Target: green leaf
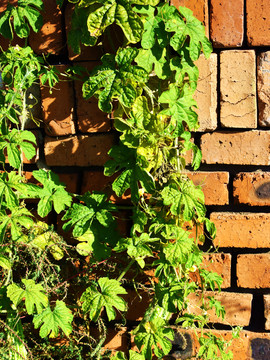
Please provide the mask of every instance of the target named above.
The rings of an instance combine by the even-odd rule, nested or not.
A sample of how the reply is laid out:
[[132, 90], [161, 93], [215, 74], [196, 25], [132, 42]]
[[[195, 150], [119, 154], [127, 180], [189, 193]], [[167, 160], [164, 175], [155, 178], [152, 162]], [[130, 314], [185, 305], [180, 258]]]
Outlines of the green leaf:
[[172, 329], [168, 327], [166, 321], [161, 318], [156, 317], [152, 320], [144, 323], [140, 325], [137, 331], [135, 329], [135, 342], [147, 360], [152, 360], [152, 349], [154, 349], [154, 354], [159, 358], [163, 357], [169, 353], [172, 347], [172, 344], [170, 340], [174, 340], [174, 333]]
[[184, 221], [188, 221], [192, 220], [194, 216], [204, 217], [206, 211], [204, 203], [204, 195], [201, 189], [193, 184], [190, 180], [186, 179], [186, 180], [177, 184], [173, 183], [167, 186], [163, 189], [161, 193], [163, 200], [164, 205], [170, 206], [170, 209], [173, 215], [182, 216]]
[[120, 281], [103, 277], [98, 279], [98, 286], [95, 282], [89, 287], [86, 290], [82, 295], [80, 300], [83, 302], [82, 308], [85, 313], [89, 313], [89, 316], [92, 321], [97, 321], [100, 315], [103, 308], [105, 308], [109, 321], [115, 319], [116, 315], [114, 308], [115, 308], [121, 311], [126, 311], [126, 302], [118, 295], [127, 293], [125, 289], [121, 285]]
[[177, 124], [185, 122], [188, 126], [191, 131], [199, 127], [198, 120], [198, 116], [196, 112], [191, 107], [197, 107], [197, 102], [192, 98], [192, 93], [186, 85], [181, 89], [174, 84], [171, 84], [169, 90], [163, 92], [159, 98], [160, 103], [166, 103], [170, 106], [168, 108], [161, 111], [160, 113], [162, 114], [171, 116], [172, 121], [175, 122], [175, 126], [177, 129]]
[[78, 198], [85, 203], [85, 205], [81, 203], [77, 204], [75, 203], [66, 213], [61, 220], [69, 220], [64, 224], [63, 229], [67, 231], [74, 227], [73, 231], [73, 235], [76, 237], [82, 236], [85, 232], [91, 229], [94, 219], [103, 226], [108, 228], [114, 222], [114, 218], [110, 212], [117, 210], [116, 206], [107, 201], [107, 197], [106, 194], [99, 192], [94, 192], [92, 193], [88, 192]]
[[175, 16], [167, 21], [165, 25], [166, 31], [175, 32], [175, 33], [170, 40], [170, 44], [176, 51], [180, 51], [187, 37], [189, 38], [188, 51], [189, 49], [190, 58], [195, 62], [199, 57], [202, 48], [207, 59], [209, 57], [212, 51], [212, 47], [210, 42], [205, 35], [205, 30], [203, 24], [197, 19], [191, 14], [193, 14], [191, 10], [187, 8], [179, 6], [179, 11], [181, 15]]
[[38, 205], [38, 213], [41, 217], [45, 217], [51, 210], [53, 205], [55, 210], [58, 214], [62, 211], [67, 207], [70, 207], [72, 200], [72, 198], [65, 189], [65, 188], [60, 182], [58, 176], [50, 171], [46, 171], [42, 169], [32, 172], [35, 179], [39, 181], [43, 186], [43, 188], [33, 188], [33, 192], [32, 196], [40, 198]]
[[29, 36], [30, 30], [30, 26], [34, 32], [38, 32], [41, 28], [43, 21], [40, 11], [43, 9], [43, 0], [18, 0], [17, 6], [13, 6], [8, 4], [6, 11], [1, 15], [0, 20], [0, 33], [5, 37], [12, 39], [13, 37], [12, 22], [13, 22], [15, 33], [21, 38], [25, 38]]
[[5, 235], [7, 231], [10, 231], [12, 240], [14, 241], [18, 241], [22, 236], [23, 238], [23, 228], [29, 229], [33, 224], [33, 220], [30, 218], [33, 216], [32, 213], [25, 208], [21, 207], [17, 207], [17, 208], [12, 209], [11, 214], [7, 214], [3, 212], [0, 212], [0, 239], [4, 239]]
[[105, 175], [110, 176], [122, 169], [123, 169], [122, 173], [119, 175], [113, 183], [112, 187], [115, 192], [117, 196], [122, 196], [127, 189], [131, 188], [131, 200], [136, 203], [139, 199], [139, 184], [149, 193], [153, 192], [154, 186], [154, 182], [152, 176], [144, 168], [149, 164], [142, 164], [142, 160], [136, 153], [136, 149], [131, 149], [121, 144], [117, 146], [113, 146], [109, 153], [113, 160], [109, 160], [105, 165]]
[[25, 289], [23, 289], [14, 283], [10, 284], [7, 288], [7, 295], [12, 301], [17, 308], [20, 302], [24, 299], [26, 308], [28, 314], [31, 315], [35, 312], [35, 307], [38, 314], [42, 312], [43, 308], [48, 306], [48, 299], [43, 288], [41, 284], [35, 284], [35, 281], [30, 279], [22, 279], [23, 284], [25, 285]]
[[[106, 242], [106, 237], [102, 237], [102, 233], [100, 231], [96, 232], [90, 231], [92, 230], [87, 230], [84, 234], [76, 238], [80, 243], [76, 245], [76, 250], [80, 255], [85, 256], [92, 255], [96, 260], [100, 261], [106, 259], [110, 256], [111, 252], [111, 250], [104, 241]], [[111, 231], [108, 231], [108, 232], [107, 236], [111, 236]], [[101, 237], [103, 241], [99, 241]]]
[[154, 70], [159, 79], [165, 79], [169, 77], [170, 75], [170, 70], [169, 63], [167, 59], [167, 49], [156, 46], [149, 49], [139, 49], [139, 53], [136, 58], [135, 60], [139, 66], [143, 68], [149, 73], [151, 73], [154, 66]]
[[136, 48], [126, 48], [122, 49], [119, 49], [116, 56], [106, 54], [102, 58], [103, 64], [96, 67], [90, 75], [90, 77], [83, 85], [83, 96], [87, 99], [96, 94], [99, 96], [99, 108], [103, 111], [109, 113], [112, 111], [112, 103], [114, 99], [118, 99], [123, 106], [130, 107], [133, 103], [137, 95], [137, 88], [139, 88], [148, 80], [148, 73], [142, 68], [132, 64], [132, 63], [139, 52]]
[[184, 230], [180, 228], [175, 231], [174, 238], [174, 242], [170, 242], [164, 246], [163, 252], [164, 252], [166, 260], [173, 266], [177, 267], [180, 264], [184, 264], [187, 260], [187, 258], [192, 249], [193, 245], [193, 239], [189, 237], [190, 234]]
[[12, 129], [8, 134], [4, 135], [0, 138], [0, 151], [6, 149], [7, 151], [7, 155], [9, 162], [11, 166], [18, 169], [21, 163], [21, 151], [23, 151], [26, 158], [29, 160], [36, 155], [36, 147], [32, 144], [36, 144], [36, 139], [33, 133], [29, 131], [25, 130], [26, 131], [21, 131], [16, 129]]
[[72, 324], [73, 316], [71, 312], [63, 301], [56, 300], [56, 305], [52, 312], [50, 307], [46, 308], [43, 312], [39, 314], [34, 316], [33, 321], [35, 329], [40, 328], [39, 334], [43, 338], [49, 335], [50, 338], [54, 338], [58, 336], [60, 329], [64, 332], [66, 336], [70, 335], [72, 331]]
[[4, 269], [10, 270], [12, 267], [11, 261], [5, 256], [0, 253], [0, 267], [2, 267]]
[[146, 1], [134, 0], [131, 1], [127, 0], [92, 0], [86, 2], [83, 0], [79, 2], [79, 7], [90, 7], [91, 9], [88, 16], [87, 23], [88, 29], [90, 36], [96, 39], [102, 34], [107, 27], [115, 22], [119, 26], [120, 26], [128, 41], [132, 43], [136, 43], [140, 41], [143, 31], [143, 24], [140, 18], [132, 8], [132, 4], [143, 5], [157, 5], [160, 0], [144, 0]]
[[190, 58], [188, 53], [185, 48], [181, 53], [182, 57], [175, 57], [171, 58], [170, 63], [170, 69], [175, 72], [175, 80], [176, 84], [180, 86], [185, 82], [186, 82], [186, 76], [188, 76], [189, 82], [188, 80], [188, 84], [190, 88], [193, 92], [195, 92], [197, 85], [199, 75], [199, 71], [198, 68], [193, 62]]

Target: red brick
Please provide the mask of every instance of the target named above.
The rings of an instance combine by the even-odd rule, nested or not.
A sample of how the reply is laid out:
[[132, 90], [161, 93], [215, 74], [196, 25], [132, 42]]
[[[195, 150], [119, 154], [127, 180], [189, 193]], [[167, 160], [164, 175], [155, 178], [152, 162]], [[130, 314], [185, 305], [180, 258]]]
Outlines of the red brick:
[[269, 0], [246, 0], [246, 8], [247, 16], [246, 14], [247, 30], [247, 39], [250, 46], [270, 46], [270, 13]]
[[195, 17], [203, 23], [206, 28], [206, 33], [208, 37], [209, 33], [209, 26], [208, 5], [208, 1], [206, 0], [172, 0], [170, 5], [175, 5], [178, 9], [180, 5], [188, 8], [192, 10]]
[[56, 4], [56, 0], [47, 0], [43, 2], [44, 8], [42, 12], [43, 20], [43, 25], [40, 31], [37, 32], [31, 31], [29, 38], [29, 43], [31, 47], [38, 55], [43, 53], [48, 54], [59, 55], [64, 47], [64, 41], [62, 31], [62, 16], [61, 12], [59, 8]]
[[[49, 86], [42, 86], [41, 91], [44, 121], [45, 125], [45, 130], [48, 135], [53, 136], [58, 136], [75, 134], [75, 127], [73, 119], [74, 105], [74, 98], [72, 82], [68, 81], [60, 81], [54, 88], [50, 94]], [[67, 69], [67, 65], [58, 65], [57, 68], [60, 72], [63, 72]], [[59, 80], [64, 80], [61, 76]]]
[[243, 42], [244, 30], [244, 0], [239, 0], [235, 1], [231, 0], [222, 1], [218, 0], [211, 0], [210, 11], [210, 37], [213, 44], [215, 48], [237, 47], [241, 46]]
[[103, 166], [109, 158], [108, 153], [109, 150], [115, 142], [115, 136], [111, 134], [106, 135], [94, 136], [81, 136], [65, 137], [60, 140], [50, 137], [45, 137], [45, 158], [48, 166]]
[[[75, 89], [77, 112], [77, 122], [79, 131], [83, 133], [104, 132], [111, 130], [111, 121], [108, 114], [101, 111], [98, 107], [98, 99], [94, 97], [87, 100], [83, 98], [82, 89], [82, 85], [83, 83], [77, 80], [75, 83]], [[96, 62], [91, 62], [89, 63], [81, 63], [78, 65], [85, 67], [89, 72], [100, 63]]]
[[248, 288], [270, 288], [270, 266], [269, 268], [270, 260], [270, 253], [264, 253], [262, 254], [246, 254], [237, 256], [237, 283], [239, 287]]
[[[69, 59], [71, 60], [82, 61], [86, 61], [99, 60], [104, 53], [102, 45], [100, 44], [101, 45], [91, 46], [86, 46], [82, 45], [81, 48], [81, 53], [76, 55], [68, 44], [68, 49]], [[75, 6], [76, 5], [68, 3], [65, 10], [65, 20], [67, 39], [68, 37], [69, 32], [71, 29], [71, 22], [72, 16]]]
[[74, 194], [78, 194], [79, 180], [79, 173], [58, 173], [59, 178], [60, 182], [61, 182], [64, 184], [67, 191]]
[[257, 57], [257, 89], [258, 97], [259, 119], [259, 125], [263, 127], [270, 127], [270, 51], [260, 53]]
[[270, 214], [264, 213], [222, 213], [211, 213], [210, 220], [215, 224], [217, 231], [217, 235], [213, 242], [216, 247], [249, 248], [266, 248], [270, 247]]
[[246, 173], [242, 172], [237, 174], [233, 182], [233, 192], [234, 198], [236, 203], [247, 204], [253, 206], [270, 206], [270, 172], [257, 171], [257, 172]]
[[262, 131], [252, 130], [253, 131], [239, 132], [217, 132], [210, 134], [210, 133], [202, 135], [201, 139], [202, 159], [203, 162], [209, 164], [225, 164], [248, 165], [269, 165], [270, 163], [269, 155], [270, 145], [270, 132], [266, 131]]
[[229, 173], [227, 172], [190, 172], [186, 174], [193, 182], [196, 185], [200, 185], [204, 193], [205, 197], [205, 205], [224, 205], [229, 203], [228, 195], [228, 191]]
[[265, 324], [265, 328], [266, 330], [270, 330], [270, 294], [266, 294], [268, 295], [263, 295], [264, 303], [264, 316], [266, 320]]
[[196, 64], [199, 70], [199, 76], [198, 83], [194, 98], [197, 102], [198, 108], [196, 110], [198, 114], [198, 119], [200, 126], [198, 131], [209, 131], [217, 129], [217, 54], [211, 54], [209, 59], [206, 59], [202, 54]]
[[256, 63], [255, 52], [252, 50], [227, 50], [220, 53], [220, 88], [221, 100], [220, 119], [222, 127], [237, 128], [256, 128], [257, 126], [256, 84]]
[[[216, 316], [214, 309], [208, 310], [209, 318], [209, 322], [216, 323], [229, 324], [233, 326], [248, 326], [250, 321], [251, 313], [252, 294], [248, 294], [225, 292], [219, 292], [205, 291], [205, 300], [206, 304], [208, 303], [207, 296], [214, 296], [216, 300], [220, 301], [222, 306], [224, 306], [226, 313], [223, 321], [221, 317]], [[190, 302], [187, 309], [189, 313], [201, 315], [205, 310], [200, 309], [201, 303], [201, 294], [199, 293], [197, 294], [191, 294], [189, 297]]]
[[231, 256], [230, 254], [218, 253], [210, 253], [208, 254], [204, 254], [203, 268], [204, 268], [209, 271], [214, 272], [221, 276], [223, 280], [221, 287], [222, 289], [227, 288], [231, 286]]

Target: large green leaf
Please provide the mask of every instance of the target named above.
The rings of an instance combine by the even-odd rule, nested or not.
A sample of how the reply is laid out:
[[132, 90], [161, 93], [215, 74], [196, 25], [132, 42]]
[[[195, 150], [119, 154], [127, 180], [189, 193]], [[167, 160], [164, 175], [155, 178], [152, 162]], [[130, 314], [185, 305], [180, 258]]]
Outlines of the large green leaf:
[[36, 329], [40, 327], [39, 335], [43, 338], [49, 335], [50, 338], [54, 338], [58, 336], [60, 329], [64, 332], [66, 336], [69, 336], [72, 331], [72, 324], [73, 316], [71, 312], [63, 301], [56, 300], [56, 305], [52, 312], [51, 307], [47, 307], [44, 311], [39, 314], [34, 316], [33, 321], [35, 328]]
[[33, 225], [32, 214], [30, 211], [23, 207], [19, 207], [12, 209], [12, 210], [10, 214], [8, 214], [4, 212], [0, 212], [0, 239], [4, 239], [7, 232], [8, 231], [10, 231], [12, 240], [17, 241], [22, 237], [24, 233], [23, 231], [25, 228], [28, 229]]
[[7, 288], [7, 296], [11, 299], [16, 307], [24, 298], [26, 309], [28, 314], [31, 315], [35, 312], [35, 307], [38, 314], [41, 313], [44, 308], [48, 306], [48, 298], [45, 293], [45, 291], [41, 284], [35, 284], [35, 281], [30, 279], [21, 279], [26, 289], [23, 289], [14, 283], [10, 284]]
[[85, 98], [89, 98], [96, 94], [99, 98], [99, 106], [102, 111], [109, 113], [112, 111], [112, 101], [117, 98], [124, 106], [129, 107], [132, 105], [137, 95], [137, 88], [139, 88], [147, 81], [148, 77], [147, 71], [140, 67], [132, 64], [139, 51], [135, 48], [125, 48], [123, 49], [119, 49], [116, 56], [107, 54], [102, 57], [103, 64], [96, 67], [90, 75], [89, 79], [83, 84], [83, 94]]
[[182, 216], [184, 221], [188, 221], [192, 220], [194, 216], [198, 216], [200, 218], [204, 218], [206, 210], [204, 203], [204, 195], [201, 189], [197, 187], [188, 179], [178, 183], [174, 183], [170, 184], [163, 189], [161, 193], [163, 200], [164, 205], [170, 206], [171, 214], [178, 216]]
[[167, 20], [165, 25], [166, 31], [175, 32], [175, 34], [171, 37], [170, 41], [170, 45], [177, 51], [181, 49], [187, 37], [189, 38], [189, 42], [188, 46], [190, 57], [194, 62], [199, 58], [202, 48], [207, 59], [209, 57], [212, 51], [212, 47], [210, 42], [205, 34], [205, 30], [203, 24], [199, 20], [194, 17], [192, 12], [190, 9], [180, 6], [179, 9], [180, 14], [174, 13], [173, 17]]
[[12, 5], [8, 4], [6, 11], [1, 14], [0, 19], [0, 34], [7, 38], [12, 39], [13, 35], [12, 22], [16, 33], [20, 38], [25, 38], [29, 36], [30, 31], [30, 27], [36, 32], [38, 32], [43, 24], [43, 20], [40, 12], [43, 8], [43, 0], [18, 0], [17, 6]]
[[165, 79], [170, 76], [170, 70], [169, 63], [167, 59], [167, 50], [166, 48], [162, 48], [158, 46], [155, 46], [150, 49], [139, 49], [139, 53], [136, 58], [135, 60], [139, 66], [145, 69], [148, 73], [152, 73], [153, 67], [157, 76], [161, 79]]
[[153, 349], [155, 355], [160, 358], [166, 355], [170, 352], [173, 343], [169, 340], [174, 340], [174, 334], [173, 329], [168, 327], [166, 321], [161, 318], [163, 317], [155, 317], [154, 319], [147, 322], [141, 324], [136, 332], [135, 338], [135, 342], [138, 347], [147, 360], [151, 360]]
[[119, 295], [127, 293], [125, 289], [122, 287], [120, 282], [116, 280], [103, 277], [98, 279], [98, 286], [96, 283], [92, 283], [86, 290], [82, 295], [80, 300], [83, 302], [82, 308], [84, 312], [89, 314], [91, 320], [96, 321], [99, 317], [103, 308], [105, 308], [109, 321], [115, 319], [116, 315], [114, 308], [115, 308], [121, 311], [126, 311], [126, 302]]
[[43, 188], [37, 187], [32, 187], [31, 190], [34, 190], [29, 193], [29, 197], [33, 197], [40, 198], [38, 205], [38, 213], [41, 217], [45, 217], [51, 210], [53, 205], [55, 210], [58, 214], [66, 208], [70, 206], [72, 201], [72, 198], [65, 189], [65, 188], [60, 182], [58, 176], [50, 171], [46, 171], [42, 169], [32, 172], [35, 179], [39, 181], [43, 186]]
[[187, 124], [190, 130], [197, 129], [199, 127], [198, 122], [198, 114], [194, 111], [192, 107], [196, 107], [197, 105], [196, 101], [192, 98], [192, 91], [190, 91], [188, 86], [184, 86], [182, 89], [178, 87], [173, 83], [168, 90], [163, 92], [159, 98], [159, 102], [168, 104], [170, 106], [162, 111], [161, 110], [161, 114], [167, 115], [171, 116], [172, 121], [174, 121], [176, 125], [175, 124], [176, 129], [179, 125], [177, 124], [182, 124], [183, 122]]
[[26, 131], [21, 131], [16, 129], [12, 129], [9, 133], [0, 137], [0, 152], [4, 153], [4, 149], [6, 149], [7, 153], [8, 160], [11, 166], [17, 169], [20, 167], [21, 161], [21, 150], [24, 154], [28, 161], [36, 155], [36, 150], [34, 144], [36, 144], [36, 139], [33, 133], [29, 131], [25, 130]]
[[121, 27], [128, 41], [132, 43], [136, 43], [140, 41], [143, 31], [143, 24], [139, 16], [132, 8], [132, 4], [143, 5], [157, 5], [160, 0], [147, 0], [143, 1], [139, 0], [131, 0], [133, 1], [125, 0], [81, 0], [77, 6], [87, 11], [88, 7], [88, 14], [87, 25], [90, 36], [96, 40], [104, 31], [108, 26], [114, 23]]
[[186, 231], [180, 228], [179, 228], [177, 232], [175, 233], [174, 242], [170, 242], [164, 246], [163, 252], [164, 252], [166, 260], [173, 266], [177, 267], [180, 264], [184, 264], [187, 260], [187, 258], [193, 247], [193, 239], [189, 237], [190, 233]]
[[149, 165], [144, 163], [146, 161], [136, 154], [136, 150], [126, 147], [121, 143], [117, 146], [113, 146], [109, 153], [113, 160], [109, 160], [105, 165], [105, 175], [110, 176], [122, 169], [122, 173], [117, 177], [112, 186], [117, 196], [122, 196], [126, 190], [131, 189], [131, 200], [136, 203], [139, 199], [139, 183], [147, 192], [151, 193], [154, 188], [154, 182], [152, 176], [144, 169]]

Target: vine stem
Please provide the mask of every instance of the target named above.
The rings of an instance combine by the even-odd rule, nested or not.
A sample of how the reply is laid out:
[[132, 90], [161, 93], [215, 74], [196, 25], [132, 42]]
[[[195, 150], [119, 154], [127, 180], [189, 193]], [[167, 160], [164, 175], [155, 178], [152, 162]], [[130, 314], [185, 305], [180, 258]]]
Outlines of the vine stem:
[[178, 144], [179, 146], [179, 140], [177, 136], [175, 139], [176, 157], [177, 155], [177, 171], [179, 174], [181, 169], [180, 164], [180, 154]]
[[121, 280], [133, 264], [135, 261], [134, 259], [130, 261], [130, 262], [122, 272], [118, 278], [117, 277], [117, 281], [121, 281]]
[[[26, 91], [24, 91], [23, 96], [23, 106], [21, 118], [21, 131], [24, 131], [26, 122], [27, 120], [27, 112], [26, 95]], [[22, 176], [23, 166], [23, 155], [21, 150], [21, 163], [19, 169], [19, 175]]]

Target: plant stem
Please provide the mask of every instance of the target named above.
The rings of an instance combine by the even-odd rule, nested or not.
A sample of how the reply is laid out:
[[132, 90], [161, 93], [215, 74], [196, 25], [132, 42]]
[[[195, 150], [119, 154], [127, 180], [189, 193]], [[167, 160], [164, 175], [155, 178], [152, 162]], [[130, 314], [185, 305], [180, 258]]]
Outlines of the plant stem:
[[121, 281], [121, 280], [133, 264], [135, 261], [134, 259], [130, 261], [130, 262], [122, 272], [118, 278], [117, 277], [117, 281]]

